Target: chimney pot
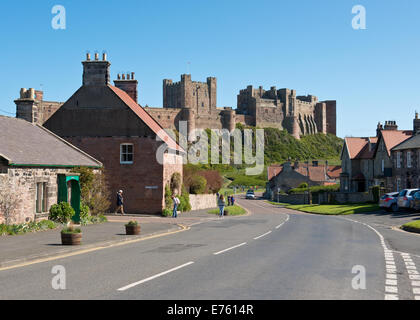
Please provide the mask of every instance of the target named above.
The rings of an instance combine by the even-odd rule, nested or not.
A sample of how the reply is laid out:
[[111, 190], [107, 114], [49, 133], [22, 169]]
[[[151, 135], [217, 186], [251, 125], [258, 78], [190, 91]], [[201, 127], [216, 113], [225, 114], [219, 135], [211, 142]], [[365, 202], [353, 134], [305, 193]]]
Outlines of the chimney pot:
[[117, 74], [117, 79], [120, 80], [121, 79], [121, 75], [119, 74]]
[[98, 61], [99, 59], [99, 54], [97, 53], [95, 53], [95, 60]]
[[105, 53], [103, 53], [103, 61], [107, 61], [107, 54]]
[[134, 80], [135, 78], [135, 74], [133, 71], [131, 74], [131, 79]]
[[91, 56], [90, 53], [87, 53], [86, 56], [86, 60], [89, 61], [91, 60]]
[[125, 80], [125, 74], [122, 74], [122, 79]]

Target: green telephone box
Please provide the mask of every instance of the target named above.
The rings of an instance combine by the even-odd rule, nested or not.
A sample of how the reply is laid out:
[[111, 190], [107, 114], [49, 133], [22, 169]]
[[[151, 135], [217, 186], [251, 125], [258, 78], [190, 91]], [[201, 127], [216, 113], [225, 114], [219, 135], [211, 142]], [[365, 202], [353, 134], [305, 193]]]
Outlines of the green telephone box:
[[75, 214], [72, 219], [74, 223], [80, 223], [80, 212], [81, 190], [79, 180], [79, 176], [74, 174], [70, 175], [64, 174], [58, 174], [58, 203], [63, 202], [69, 202], [69, 193], [70, 195], [70, 204], [74, 210]]

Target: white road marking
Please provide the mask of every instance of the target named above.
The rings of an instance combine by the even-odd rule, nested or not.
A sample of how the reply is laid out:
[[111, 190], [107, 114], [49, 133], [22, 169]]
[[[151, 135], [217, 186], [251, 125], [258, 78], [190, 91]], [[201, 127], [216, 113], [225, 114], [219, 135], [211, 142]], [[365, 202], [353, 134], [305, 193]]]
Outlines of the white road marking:
[[260, 239], [261, 238], [273, 232], [271, 231], [270, 231], [266, 233], [254, 238], [254, 240]]
[[178, 270], [194, 263], [195, 262], [191, 261], [189, 262], [179, 266], [163, 272], [147, 278], [142, 280], [128, 285], [118, 289], [118, 291], [124, 291], [133, 287], [149, 281], [155, 279], [159, 277], [167, 274], [174, 271]]
[[385, 300], [399, 300], [398, 295], [392, 294], [386, 294], [385, 296]]
[[220, 254], [228, 251], [242, 246], [248, 244], [245, 242], [237, 245], [223, 250], [212, 254], [217, 255], [219, 255]]
[[385, 286], [385, 292], [390, 293], [398, 293], [398, 288], [394, 286]]
[[[410, 280], [419, 280], [420, 276], [419, 277], [418, 272], [414, 262], [413, 261], [409, 253], [400, 253], [403, 258], [407, 271], [409, 274]], [[420, 293], [420, 281], [411, 281], [411, 283], [412, 291], [414, 295], [414, 299], [418, 300], [417, 299], [417, 298]]]
[[278, 229], [283, 226], [284, 223], [281, 224], [275, 227], [277, 228], [274, 229]]

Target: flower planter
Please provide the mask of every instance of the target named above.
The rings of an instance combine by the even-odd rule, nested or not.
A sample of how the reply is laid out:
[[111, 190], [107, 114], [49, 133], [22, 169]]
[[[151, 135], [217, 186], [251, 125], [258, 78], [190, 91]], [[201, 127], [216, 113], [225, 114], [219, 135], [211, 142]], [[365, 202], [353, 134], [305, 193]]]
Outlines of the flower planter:
[[139, 235], [140, 233], [140, 225], [127, 225], [125, 226], [126, 230], [126, 235]]
[[61, 233], [62, 245], [81, 245], [82, 235], [82, 233]]

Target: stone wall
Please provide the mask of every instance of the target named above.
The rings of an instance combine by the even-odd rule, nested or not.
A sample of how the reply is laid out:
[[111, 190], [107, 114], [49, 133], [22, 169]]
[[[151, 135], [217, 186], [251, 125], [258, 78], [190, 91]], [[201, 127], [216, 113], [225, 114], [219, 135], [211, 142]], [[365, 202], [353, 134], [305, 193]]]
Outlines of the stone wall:
[[281, 203], [296, 204], [307, 204], [308, 202], [308, 195], [306, 194], [289, 194], [291, 195], [278, 194], [280, 195], [274, 194], [272, 199], [273, 201], [277, 201]]
[[[0, 172], [6, 172], [0, 174], [0, 190], [4, 190], [9, 194], [11, 198], [16, 197], [19, 201], [12, 218], [11, 224], [18, 224], [36, 220], [42, 216], [46, 216], [51, 206], [57, 203], [57, 192], [58, 188], [57, 181], [57, 175], [62, 174], [69, 173], [71, 169], [27, 168], [9, 168], [6, 170], [1, 170]], [[47, 183], [47, 191], [46, 206], [43, 213], [36, 213], [36, 183]], [[4, 223], [5, 219], [4, 214], [0, 211], [0, 223]]]
[[346, 203], [363, 203], [373, 201], [373, 195], [369, 192], [359, 192], [343, 193], [339, 192], [337, 193], [333, 193], [334, 202], [335, 201], [341, 204]]
[[209, 209], [213, 208], [217, 208], [217, 196], [213, 194], [205, 194], [197, 195], [191, 194], [189, 195], [190, 199], [190, 203], [193, 211], [194, 210]]

